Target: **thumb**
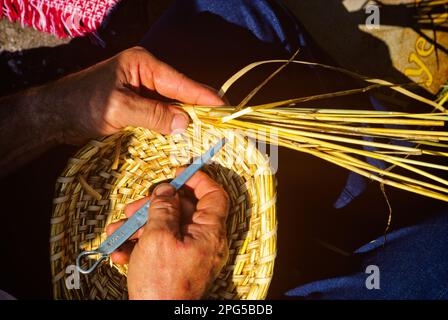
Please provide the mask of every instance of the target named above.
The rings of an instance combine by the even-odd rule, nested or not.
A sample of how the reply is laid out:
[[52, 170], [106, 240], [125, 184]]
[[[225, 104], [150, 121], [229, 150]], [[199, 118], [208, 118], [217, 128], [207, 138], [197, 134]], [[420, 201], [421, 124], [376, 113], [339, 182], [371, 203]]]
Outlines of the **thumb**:
[[156, 187], [152, 195], [149, 210], [148, 222], [145, 228], [145, 233], [150, 232], [153, 230], [167, 230], [174, 235], [178, 235], [180, 231], [180, 222], [181, 218], [180, 201], [179, 197], [174, 187], [170, 184], [164, 183]]
[[145, 98], [135, 93], [131, 92], [127, 95], [126, 103], [120, 109], [124, 112], [120, 112], [122, 118], [118, 120], [123, 123], [123, 127], [129, 126], [142, 127], [150, 129], [163, 134], [176, 133], [182, 132], [187, 128], [189, 121], [188, 115], [179, 107], [157, 100]]

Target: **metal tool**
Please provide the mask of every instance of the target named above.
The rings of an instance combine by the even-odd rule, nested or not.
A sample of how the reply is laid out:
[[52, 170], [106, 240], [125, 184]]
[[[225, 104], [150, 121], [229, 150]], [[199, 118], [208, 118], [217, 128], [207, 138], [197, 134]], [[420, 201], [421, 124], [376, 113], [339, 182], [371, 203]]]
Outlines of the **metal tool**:
[[[76, 260], [76, 265], [79, 272], [85, 274], [89, 274], [97, 267], [100, 262], [106, 258], [117, 249], [125, 242], [147, 222], [149, 210], [150, 201], [148, 201], [118, 229], [112, 234], [94, 251], [85, 251], [79, 254]], [[200, 157], [193, 161], [180, 175], [170, 182], [170, 183], [177, 191], [199, 170], [221, 149], [226, 142], [226, 138], [222, 138], [216, 145], [206, 152]], [[91, 255], [101, 255], [95, 263], [89, 269], [82, 269], [81, 264], [82, 258]]]

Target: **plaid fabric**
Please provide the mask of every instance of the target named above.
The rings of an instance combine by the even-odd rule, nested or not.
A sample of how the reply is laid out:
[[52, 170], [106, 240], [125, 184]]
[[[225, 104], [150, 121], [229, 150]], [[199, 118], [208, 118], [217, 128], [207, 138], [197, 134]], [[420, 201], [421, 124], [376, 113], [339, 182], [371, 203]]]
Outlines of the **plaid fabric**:
[[22, 25], [26, 25], [34, 28], [38, 30], [53, 34], [61, 38], [81, 36], [95, 31], [99, 28], [110, 11], [120, 0], [0, 0], [0, 18], [4, 17], [14, 22], [19, 21]]

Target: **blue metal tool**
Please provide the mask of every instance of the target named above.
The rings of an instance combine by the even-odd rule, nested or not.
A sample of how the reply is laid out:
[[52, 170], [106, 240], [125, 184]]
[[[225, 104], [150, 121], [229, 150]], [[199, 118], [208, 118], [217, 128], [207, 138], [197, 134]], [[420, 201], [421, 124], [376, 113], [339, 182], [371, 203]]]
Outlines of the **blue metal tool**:
[[[117, 249], [125, 242], [147, 222], [149, 210], [150, 201], [148, 201], [118, 229], [112, 234], [94, 251], [85, 251], [79, 254], [76, 260], [76, 265], [79, 272], [85, 274], [89, 274], [97, 267], [100, 262], [106, 258]], [[200, 157], [193, 161], [180, 175], [169, 183], [177, 190], [178, 190], [199, 170], [223, 147], [226, 142], [226, 138], [222, 138], [216, 145], [206, 152]], [[97, 261], [88, 269], [83, 269], [81, 265], [82, 258], [91, 255], [100, 255]]]

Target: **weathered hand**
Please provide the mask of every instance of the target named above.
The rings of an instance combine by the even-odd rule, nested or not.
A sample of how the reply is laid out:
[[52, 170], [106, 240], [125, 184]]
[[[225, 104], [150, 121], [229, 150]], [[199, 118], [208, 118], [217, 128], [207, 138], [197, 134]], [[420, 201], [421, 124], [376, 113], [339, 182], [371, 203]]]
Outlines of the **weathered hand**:
[[[199, 170], [185, 185], [192, 189], [198, 201], [195, 208], [185, 199], [180, 196], [170, 184], [161, 184], [154, 191], [151, 197], [148, 223], [117, 251], [113, 253], [111, 257], [114, 262], [121, 264], [129, 263], [128, 276], [129, 299], [200, 299], [206, 291], [209, 285], [216, 277], [227, 259], [228, 251], [226, 236], [226, 220], [229, 206], [227, 193], [214, 181], [204, 173]], [[145, 198], [127, 206], [125, 212], [128, 218], [149, 199]], [[118, 222], [107, 226], [108, 236], [124, 223]]]
[[58, 105], [54, 106], [64, 143], [78, 144], [95, 137], [114, 133], [127, 126], [142, 126], [166, 134], [176, 130], [185, 129], [189, 121], [188, 116], [178, 107], [158, 100], [144, 97], [144, 93], [150, 91], [172, 100], [177, 100], [188, 104], [217, 105], [223, 104], [222, 100], [210, 89], [190, 79], [159, 60], [141, 47], [134, 47], [123, 52], [114, 57], [75, 74], [66, 77], [49, 86], [50, 95]]

